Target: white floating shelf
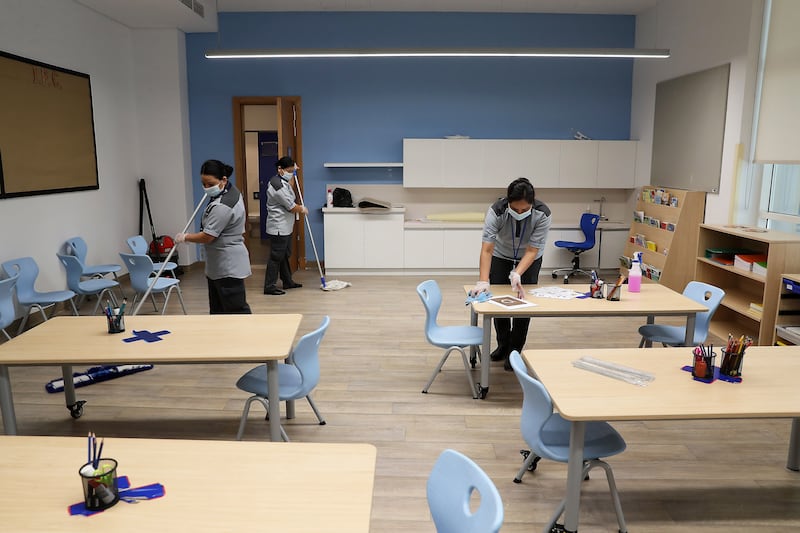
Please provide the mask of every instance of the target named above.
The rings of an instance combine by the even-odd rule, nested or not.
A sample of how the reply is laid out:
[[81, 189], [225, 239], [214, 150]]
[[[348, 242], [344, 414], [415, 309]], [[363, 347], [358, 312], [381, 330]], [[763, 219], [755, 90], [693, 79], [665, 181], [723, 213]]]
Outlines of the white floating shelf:
[[403, 162], [326, 162], [322, 165], [327, 168], [376, 168], [399, 167], [403, 167]]

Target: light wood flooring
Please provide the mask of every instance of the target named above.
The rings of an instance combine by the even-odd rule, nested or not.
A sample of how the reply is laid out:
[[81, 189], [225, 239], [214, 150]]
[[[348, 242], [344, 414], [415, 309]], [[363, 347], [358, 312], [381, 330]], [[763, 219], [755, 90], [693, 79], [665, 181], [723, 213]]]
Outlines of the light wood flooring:
[[[297, 273], [295, 279], [306, 286], [281, 296], [262, 295], [264, 267], [256, 267], [248, 283], [248, 301], [256, 313], [303, 312], [300, 335], [316, 327], [323, 315], [331, 315], [331, 325], [321, 347], [322, 380], [313, 397], [329, 423], [319, 426], [306, 402], [297, 402], [297, 418], [284, 422], [287, 433], [294, 441], [374, 443], [378, 450], [371, 528], [373, 532], [433, 532], [426, 503], [425, 482], [432, 465], [443, 448], [456, 448], [471, 457], [486, 470], [500, 490], [505, 506], [504, 532], [539, 532], [565, 491], [566, 465], [544, 461], [518, 485], [511, 482], [522, 460], [518, 450], [526, 447], [519, 433], [521, 390], [512, 374], [495, 365], [487, 400], [471, 400], [459, 358], [452, 356], [426, 396], [420, 392], [442, 352], [426, 343], [423, 332], [424, 312], [414, 288], [424, 277], [339, 277], [354, 285], [338, 292], [321, 292], [316, 270]], [[614, 423], [629, 444], [626, 452], [611, 459], [630, 532], [701, 532], [800, 531], [800, 476], [785, 469], [790, 420], [671, 421]], [[235, 388], [234, 382], [251, 365], [161, 365], [152, 370], [79, 389], [78, 397], [88, 400], [83, 418], [72, 420], [63, 405], [63, 394], [46, 394], [44, 384], [61, 375], [58, 367], [10, 369], [20, 435], [84, 435], [90, 430], [109, 438], [106, 447], [113, 450], [113, 437], [234, 439], [246, 394]], [[643, 319], [542, 319], [532, 322], [527, 347], [618, 347], [638, 345], [637, 329]], [[616, 532], [615, 517], [601, 472], [583, 485], [580, 532]], [[462, 324], [469, 320], [461, 285], [475, 281], [464, 276], [438, 277], [444, 295], [440, 324]], [[193, 266], [181, 279], [189, 313], [207, 313], [207, 295], [201, 266]], [[262, 409], [254, 403], [244, 439], [268, 440], [268, 428]], [[170, 305], [170, 313], [181, 312], [176, 299]], [[152, 313], [152, 306], [144, 305], [141, 312]], [[310, 471], [307, 482], [314, 484], [314, 471]], [[540, 281], [554, 282], [546, 272]], [[220, 335], [236, 335], [235, 331], [220, 331]]]

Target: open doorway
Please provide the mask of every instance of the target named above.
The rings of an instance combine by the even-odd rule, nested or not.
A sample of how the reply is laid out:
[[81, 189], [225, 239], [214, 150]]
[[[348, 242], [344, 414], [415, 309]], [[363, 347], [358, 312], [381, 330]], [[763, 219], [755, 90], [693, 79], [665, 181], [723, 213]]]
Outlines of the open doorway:
[[[234, 157], [236, 184], [243, 194], [248, 216], [244, 241], [250, 253], [251, 264], [261, 266], [266, 264], [269, 253], [269, 243], [266, 239], [265, 227], [266, 213], [266, 185], [270, 177], [276, 173], [275, 163], [281, 156], [289, 155], [299, 164], [298, 179], [301, 194], [303, 186], [303, 174], [300, 101], [300, 96], [266, 96], [262, 97], [233, 97]], [[296, 220], [293, 229], [293, 243], [290, 264], [293, 271], [306, 268], [304, 224], [302, 220]]]

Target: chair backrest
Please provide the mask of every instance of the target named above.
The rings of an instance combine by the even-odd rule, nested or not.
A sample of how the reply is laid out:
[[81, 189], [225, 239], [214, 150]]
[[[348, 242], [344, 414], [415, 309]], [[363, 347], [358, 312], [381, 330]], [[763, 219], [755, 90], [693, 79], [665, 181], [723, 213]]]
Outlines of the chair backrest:
[[523, 438], [537, 455], [542, 456], [544, 452], [541, 439], [541, 431], [543, 426], [553, 414], [553, 405], [549, 394], [541, 382], [532, 377], [528, 372], [525, 364], [520, 354], [516, 350], [511, 352], [509, 359], [512, 368], [523, 390], [523, 402], [520, 427]]
[[16, 275], [0, 281], [0, 329], [4, 329], [12, 323], [15, 319], [16, 312], [13, 295], [13, 290], [18, 280], [18, 276]]
[[590, 248], [594, 246], [595, 242], [596, 230], [600, 220], [600, 216], [592, 213], [583, 213], [580, 220], [580, 227], [585, 237], [585, 244], [591, 244]]
[[57, 256], [60, 261], [65, 268], [66, 272], [67, 287], [77, 294], [86, 294], [86, 291], [82, 290], [80, 286], [80, 281], [83, 270], [83, 266], [80, 260], [76, 256], [58, 253]]
[[148, 250], [148, 246], [145, 238], [141, 235], [136, 235], [128, 238], [127, 243], [133, 254], [142, 255], [146, 255]]
[[437, 317], [442, 301], [442, 295], [438, 283], [434, 280], [426, 280], [419, 284], [416, 290], [426, 310], [426, 320], [425, 327], [426, 335], [430, 337], [429, 332], [433, 329], [437, 327]]
[[35, 282], [39, 272], [38, 266], [32, 257], [24, 257], [6, 261], [2, 263], [2, 269], [8, 277], [18, 275], [16, 289], [18, 298], [26, 301], [31, 299], [35, 293]]
[[148, 289], [154, 278], [149, 277], [154, 271], [153, 263], [150, 257], [146, 255], [119, 253], [121, 259], [129, 272], [129, 277], [132, 288], [139, 294], [144, 294]]
[[[432, 518], [438, 533], [493, 533], [499, 531], [504, 519], [503, 503], [497, 488], [489, 477], [476, 463], [466, 456], [452, 449], [446, 449], [441, 454], [434, 465], [427, 481], [427, 499]], [[471, 510], [471, 499], [475, 490], [480, 495], [480, 503], [473, 513]]]
[[692, 281], [687, 284], [682, 294], [691, 299], [708, 307], [709, 311], [696, 314], [694, 341], [701, 339], [700, 342], [704, 341], [708, 334], [711, 319], [725, 295], [725, 291], [715, 286], [702, 282], [696, 281]]
[[300, 339], [292, 350], [291, 359], [292, 363], [297, 367], [302, 377], [302, 385], [299, 395], [305, 395], [312, 391], [318, 384], [320, 377], [319, 346], [323, 337], [326, 332], [330, 322], [329, 316], [325, 316], [317, 329], [305, 335]]
[[82, 265], [86, 265], [86, 259], [88, 251], [88, 247], [84, 239], [80, 235], [66, 240], [62, 246], [62, 253], [65, 255], [71, 255], [77, 257]]

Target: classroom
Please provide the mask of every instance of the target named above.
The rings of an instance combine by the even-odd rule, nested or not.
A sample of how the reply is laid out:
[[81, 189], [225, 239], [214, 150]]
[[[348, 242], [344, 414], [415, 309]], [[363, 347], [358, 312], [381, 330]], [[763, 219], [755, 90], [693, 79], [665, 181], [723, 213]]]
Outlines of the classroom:
[[[87, 432], [97, 434], [133, 484], [165, 483], [163, 501], [120, 504], [92, 519], [140, 525], [168, 520], [170, 488], [201, 486], [199, 478], [163, 479], [139, 457], [133, 438], [179, 455], [182, 442], [197, 456], [240, 453], [245, 462], [275, 453], [288, 468], [278, 479], [273, 461], [255, 466], [257, 489], [300, 475], [295, 490], [307, 500], [327, 498], [325, 483], [337, 483], [333, 465], [352, 468], [352, 500], [320, 506], [327, 515], [313, 526], [299, 518], [274, 524], [280, 531], [449, 531], [434, 525], [425, 486], [442, 451], [456, 449], [484, 470], [502, 500], [503, 531], [556, 530], [611, 531], [623, 530], [600, 468], [581, 484], [579, 462], [544, 459], [517, 484], [513, 481], [531, 447], [520, 431], [524, 395], [508, 352], [518, 347], [530, 373], [541, 380], [568, 424], [571, 393], [547, 382], [560, 375], [600, 378], [568, 363], [588, 355], [656, 374], [644, 388], [610, 379], [577, 398], [605, 408], [572, 423], [575, 433], [605, 419], [624, 439], [625, 451], [609, 457], [628, 531], [751, 531], [761, 527], [800, 529], [800, 486], [797, 473], [800, 400], [791, 390], [758, 409], [735, 394], [762, 375], [757, 361], [793, 354], [800, 339], [794, 294], [800, 291], [800, 152], [791, 130], [800, 118], [796, 28], [800, 7], [790, 0], [523, 0], [492, 2], [469, 0], [136, 0], [0, 0], [0, 74], [6, 60], [20, 60], [39, 89], [60, 90], [74, 74], [89, 81], [90, 161], [74, 158], [70, 148], [85, 130], [48, 131], [45, 124], [0, 132], [0, 262], [31, 256], [38, 266], [37, 291], [66, 290], [66, 265], [56, 255], [74, 235], [88, 243], [88, 263], [123, 265], [130, 236], [190, 235], [174, 247], [180, 286], [164, 309], [130, 299], [136, 290], [125, 266], [113, 275], [129, 303], [128, 332], [142, 319], [150, 331], [186, 329], [205, 341], [135, 360], [111, 347], [93, 297], [79, 305], [80, 320], [97, 320], [103, 334], [91, 356], [75, 356], [75, 372], [100, 364], [154, 364], [154, 368], [62, 393], [49, 394], [42, 385], [62, 376], [69, 336], [42, 335], [74, 313], [66, 300], [48, 310], [50, 321], [18, 304], [0, 342], [0, 399], [3, 403], [5, 470], [17, 455], [80, 438], [84, 454], [73, 459], [61, 451], [72, 477], [67, 505], [82, 499], [78, 470], [85, 460]], [[533, 306], [513, 309], [477, 300], [481, 258], [487, 213], [517, 177], [527, 177], [535, 188], [534, 214], [550, 212], [537, 283], [521, 282]], [[209, 159], [230, 165], [245, 208], [244, 237], [252, 272], [243, 283], [256, 326], [210, 321], [205, 270], [207, 246], [190, 236], [198, 233], [208, 185], [201, 170]], [[273, 352], [268, 368], [327, 320], [331, 321], [319, 346], [320, 376], [311, 405], [301, 397], [292, 416], [280, 402], [254, 402], [238, 443], [242, 412], [249, 395], [236, 382], [263, 357], [235, 347], [251, 342]], [[265, 227], [267, 198], [279, 158], [289, 155], [299, 168], [284, 179], [299, 192], [290, 266], [297, 289], [266, 291], [271, 248]], [[666, 57], [214, 57], [229, 53], [364, 50], [437, 50], [666, 52]], [[679, 367], [694, 361], [690, 346], [714, 344], [717, 352], [740, 335], [753, 343], [739, 383], [699, 383]], [[436, 370], [445, 349], [428, 341], [421, 286], [430, 279], [440, 293], [439, 325], [481, 327], [480, 335]], [[677, 390], [733, 397], [696, 412], [647, 410], [645, 400], [629, 400], [629, 409], [614, 410], [630, 391], [657, 391], [675, 378]], [[45, 163], [55, 184], [32, 190], [15, 179], [15, 143], [29, 131], [53, 144], [50, 156], [27, 158], [30, 169]], [[231, 529], [248, 531], [273, 518], [242, 499], [216, 517], [193, 516], [198, 530], [219, 531], [214, 520], [233, 517]], [[532, 317], [522, 345], [499, 349], [495, 319]], [[698, 281], [725, 291], [709, 322], [685, 290]], [[569, 290], [590, 294], [593, 276], [572, 270], [578, 268], [598, 274], [620, 299], [553, 299]], [[680, 333], [671, 347], [638, 348], [653, 320]], [[674, 376], [662, 377], [652, 354], [684, 354]], [[643, 275], [641, 293], [631, 294], [627, 278], [637, 256]], [[58, 182], [75, 167], [88, 169], [89, 185]], [[12, 348], [25, 342], [41, 355], [27, 367]], [[280, 450], [281, 431], [291, 441], [285, 448], [319, 455], [317, 463]], [[589, 240], [581, 220], [593, 223], [589, 249], [554, 243]], [[270, 314], [289, 320], [281, 331], [268, 335]], [[512, 285], [492, 280], [493, 295], [512, 295]], [[81, 527], [80, 518], [63, 513], [63, 531]], [[6, 100], [0, 115], [13, 124], [17, 107]], [[330, 196], [347, 190], [351, 204], [340, 208]], [[10, 509], [11, 490], [0, 492], [0, 509]], [[152, 221], [140, 204], [145, 181]], [[771, 368], [776, 380], [787, 378], [788, 368]], [[688, 343], [697, 325], [708, 337]], [[566, 515], [550, 517], [566, 496]], [[78, 396], [81, 412], [64, 407]]]

